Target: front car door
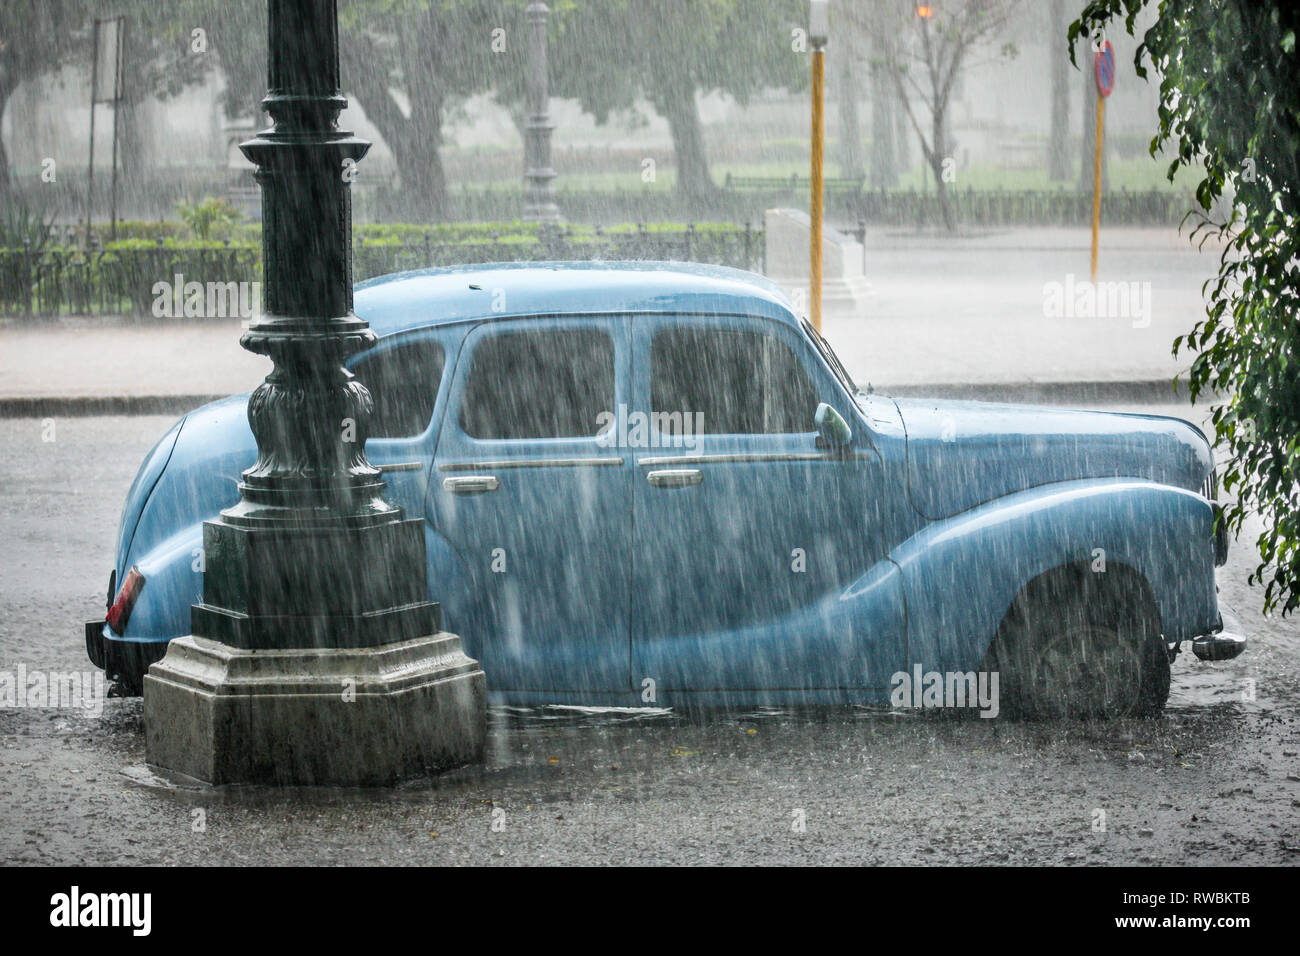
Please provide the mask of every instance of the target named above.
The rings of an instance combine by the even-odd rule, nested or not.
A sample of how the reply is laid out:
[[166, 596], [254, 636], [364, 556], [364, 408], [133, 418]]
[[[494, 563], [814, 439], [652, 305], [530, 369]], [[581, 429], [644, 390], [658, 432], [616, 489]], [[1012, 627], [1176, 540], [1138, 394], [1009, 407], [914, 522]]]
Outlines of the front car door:
[[578, 700], [628, 690], [631, 468], [620, 452], [598, 439], [607, 417], [628, 400], [626, 320], [618, 316], [488, 321], [468, 333], [456, 365], [437, 446], [429, 495], [430, 521], [457, 556], [466, 576], [455, 589], [454, 620], [470, 654], [482, 662], [491, 691], [543, 692], [548, 700]]
[[[638, 324], [633, 333], [633, 406], [649, 415], [649, 447], [634, 449], [633, 683], [662, 692], [771, 691], [776, 700], [812, 690], [838, 692], [884, 687], [905, 662], [904, 613], [895, 569], [885, 556], [881, 501], [881, 464], [853, 400], [796, 325], [763, 318], [704, 315], [667, 317]], [[818, 402], [828, 402], [850, 423], [851, 445], [838, 451], [819, 447], [813, 421]]]

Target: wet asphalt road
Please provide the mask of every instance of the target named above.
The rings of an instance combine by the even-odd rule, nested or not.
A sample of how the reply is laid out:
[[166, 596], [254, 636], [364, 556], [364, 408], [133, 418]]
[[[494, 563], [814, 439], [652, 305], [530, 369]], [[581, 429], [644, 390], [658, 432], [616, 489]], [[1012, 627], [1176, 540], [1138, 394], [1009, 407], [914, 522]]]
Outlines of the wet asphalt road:
[[[1252, 566], [1249, 530], [1220, 574], [1221, 600], [1241, 618], [1253, 644], [1239, 660], [1207, 666], [1184, 653], [1175, 664], [1169, 711], [1158, 721], [1020, 724], [859, 710], [816, 713], [592, 715], [550, 710], [493, 712], [488, 765], [387, 792], [188, 787], [160, 779], [145, 767], [139, 701], [110, 701], [101, 720], [57, 710], [0, 709], [0, 863], [190, 864], [865, 863], [1296, 864], [1300, 854], [1300, 625], [1259, 615], [1260, 595], [1245, 584]], [[52, 442], [39, 419], [0, 420], [7, 455], [0, 461], [0, 607], [0, 668], [84, 669], [81, 621], [101, 614], [118, 513], [135, 468], [170, 418], [58, 419]]]

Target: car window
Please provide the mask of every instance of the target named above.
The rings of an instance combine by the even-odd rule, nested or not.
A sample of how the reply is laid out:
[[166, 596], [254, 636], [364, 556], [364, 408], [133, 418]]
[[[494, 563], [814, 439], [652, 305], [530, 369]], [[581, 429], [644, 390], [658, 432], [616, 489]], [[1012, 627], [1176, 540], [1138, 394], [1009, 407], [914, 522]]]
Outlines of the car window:
[[683, 327], [657, 331], [651, 345], [651, 406], [656, 418], [676, 412], [693, 416], [699, 431], [718, 434], [798, 433], [814, 431], [813, 418], [819, 398], [803, 365], [786, 343], [759, 331]]
[[411, 437], [421, 434], [429, 425], [444, 367], [444, 350], [438, 343], [420, 340], [362, 356], [353, 369], [355, 375], [370, 392], [374, 401], [374, 411], [368, 433], [370, 438], [394, 438]]
[[586, 328], [534, 332], [505, 332], [492, 335], [475, 348], [459, 419], [462, 430], [471, 437], [482, 439], [529, 439], [591, 437], [599, 431], [601, 413], [613, 411], [615, 398], [613, 338], [603, 332]]

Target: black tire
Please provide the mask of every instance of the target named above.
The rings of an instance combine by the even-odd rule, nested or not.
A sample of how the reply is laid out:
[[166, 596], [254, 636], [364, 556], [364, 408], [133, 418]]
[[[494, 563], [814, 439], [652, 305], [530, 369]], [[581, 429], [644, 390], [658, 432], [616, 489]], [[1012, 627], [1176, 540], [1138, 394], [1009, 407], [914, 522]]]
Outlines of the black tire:
[[1108, 571], [1095, 573], [1086, 568], [1067, 568], [1038, 577], [1022, 590], [1001, 624], [985, 666], [999, 672], [1000, 708], [1005, 715], [1025, 719], [1101, 719], [1160, 715], [1166, 703], [1170, 684], [1170, 661], [1160, 628], [1159, 614], [1141, 577], [1125, 568], [1113, 566]]

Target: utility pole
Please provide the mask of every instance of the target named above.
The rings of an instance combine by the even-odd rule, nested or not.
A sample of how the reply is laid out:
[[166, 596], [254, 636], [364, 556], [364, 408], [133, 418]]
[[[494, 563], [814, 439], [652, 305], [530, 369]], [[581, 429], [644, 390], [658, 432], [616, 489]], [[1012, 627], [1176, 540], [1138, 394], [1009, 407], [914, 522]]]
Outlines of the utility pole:
[[809, 295], [811, 324], [820, 334], [822, 326], [823, 220], [824, 193], [823, 180], [824, 156], [824, 97], [825, 51], [828, 38], [828, 0], [810, 0], [809, 40], [812, 50], [812, 99], [810, 201], [810, 276]]

